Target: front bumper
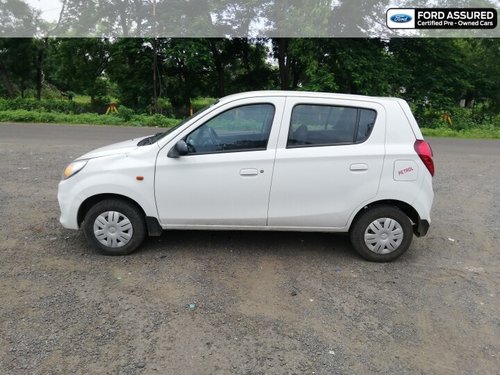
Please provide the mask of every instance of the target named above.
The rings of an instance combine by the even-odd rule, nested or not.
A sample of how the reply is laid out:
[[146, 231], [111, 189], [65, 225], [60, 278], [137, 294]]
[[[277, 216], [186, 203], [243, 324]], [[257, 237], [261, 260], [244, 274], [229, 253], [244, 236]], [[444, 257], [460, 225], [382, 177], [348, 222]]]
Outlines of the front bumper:
[[79, 204], [68, 190], [68, 185], [65, 180], [64, 180], [59, 183], [57, 196], [60, 209], [61, 212], [59, 220], [62, 226], [68, 229], [79, 229], [77, 218]]

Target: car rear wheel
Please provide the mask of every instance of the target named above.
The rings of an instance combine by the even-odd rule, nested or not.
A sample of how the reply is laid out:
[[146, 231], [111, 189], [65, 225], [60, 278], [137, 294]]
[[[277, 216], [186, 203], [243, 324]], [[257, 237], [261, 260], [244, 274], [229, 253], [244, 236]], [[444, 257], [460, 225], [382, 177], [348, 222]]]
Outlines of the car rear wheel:
[[106, 255], [124, 255], [129, 254], [136, 250], [142, 243], [146, 234], [146, 228], [143, 215], [138, 208], [127, 202], [117, 199], [107, 199], [96, 204], [90, 208], [85, 217], [83, 224], [83, 230], [88, 242], [99, 252]]
[[353, 224], [350, 231], [350, 236], [351, 242], [356, 251], [364, 258], [371, 261], [380, 262], [386, 262], [394, 260], [401, 256], [409, 247], [413, 238], [412, 224], [408, 217], [398, 208], [394, 206], [377, 206], [368, 209], [359, 216]]

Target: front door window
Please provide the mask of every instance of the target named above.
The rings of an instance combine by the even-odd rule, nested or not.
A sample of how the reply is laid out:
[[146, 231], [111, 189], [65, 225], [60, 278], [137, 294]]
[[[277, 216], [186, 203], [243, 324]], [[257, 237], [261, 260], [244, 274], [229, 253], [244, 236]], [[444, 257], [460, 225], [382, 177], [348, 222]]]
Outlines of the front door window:
[[214, 117], [188, 135], [185, 139], [189, 150], [189, 154], [203, 154], [228, 152], [266, 150], [275, 111], [273, 104], [253, 104], [236, 107], [228, 110]]

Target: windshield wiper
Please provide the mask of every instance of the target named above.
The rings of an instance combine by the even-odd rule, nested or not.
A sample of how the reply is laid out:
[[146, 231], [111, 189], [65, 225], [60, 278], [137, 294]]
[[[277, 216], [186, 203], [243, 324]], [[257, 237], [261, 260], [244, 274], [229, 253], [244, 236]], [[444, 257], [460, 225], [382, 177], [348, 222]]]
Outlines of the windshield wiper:
[[163, 135], [163, 132], [159, 132], [161, 133], [156, 133], [156, 134], [141, 140], [141, 141], [138, 142], [137, 146], [141, 146], [148, 145], [152, 144], [156, 142], [160, 135]]

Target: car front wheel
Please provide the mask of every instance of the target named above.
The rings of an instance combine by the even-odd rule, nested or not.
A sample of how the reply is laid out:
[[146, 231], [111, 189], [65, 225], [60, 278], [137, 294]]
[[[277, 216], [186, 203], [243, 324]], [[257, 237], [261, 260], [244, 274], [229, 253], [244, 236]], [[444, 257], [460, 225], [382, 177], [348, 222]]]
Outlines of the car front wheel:
[[394, 206], [377, 206], [368, 209], [359, 216], [353, 224], [350, 231], [350, 236], [351, 242], [356, 251], [364, 258], [371, 261], [380, 262], [386, 262], [394, 260], [401, 256], [409, 247], [413, 236], [412, 225], [407, 215], [398, 208]]
[[143, 215], [138, 208], [127, 202], [116, 199], [109, 199], [99, 202], [90, 208], [85, 217], [83, 224], [83, 230], [88, 242], [99, 252], [106, 255], [124, 255], [129, 254], [136, 250], [142, 243], [146, 234], [146, 228]]

